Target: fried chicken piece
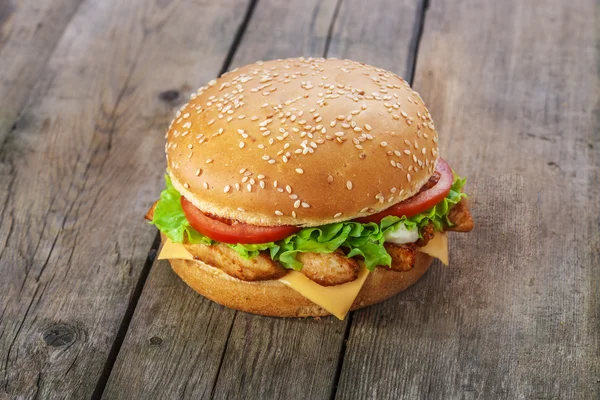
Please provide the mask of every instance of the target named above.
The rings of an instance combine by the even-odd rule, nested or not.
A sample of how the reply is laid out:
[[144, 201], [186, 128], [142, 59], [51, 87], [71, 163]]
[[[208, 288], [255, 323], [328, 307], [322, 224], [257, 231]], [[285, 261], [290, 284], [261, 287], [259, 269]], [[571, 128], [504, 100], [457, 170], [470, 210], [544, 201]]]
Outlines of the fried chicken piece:
[[421, 236], [422, 236], [416, 243], [417, 246], [422, 247], [426, 246], [429, 241], [434, 237], [435, 230], [433, 224], [429, 223], [428, 225], [424, 226], [421, 230]]
[[[389, 269], [396, 271], [403, 272], [410, 271], [414, 266], [417, 246], [413, 243], [399, 245], [391, 243], [385, 243], [384, 246], [386, 250], [392, 259], [391, 265]], [[388, 268], [387, 266], [381, 266], [384, 268]]]
[[303, 263], [302, 273], [313, 281], [323, 286], [330, 286], [337, 285], [353, 281], [358, 277], [359, 265], [356, 259], [348, 258], [339, 250], [332, 253], [298, 253], [297, 260]]
[[218, 243], [210, 246], [199, 244], [186, 244], [185, 246], [194, 258], [212, 266], [220, 269], [229, 275], [244, 281], [254, 281], [279, 279], [287, 273], [286, 269], [278, 263], [272, 260], [267, 252], [262, 252], [257, 256], [250, 259], [243, 258], [234, 250], [222, 243]]
[[474, 226], [474, 222], [468, 207], [468, 203], [467, 199], [463, 198], [462, 200], [451, 208], [448, 215], [448, 219], [454, 224], [453, 226], [445, 229], [449, 231], [468, 232], [472, 230]]
[[423, 185], [419, 191], [419, 193], [423, 192], [431, 188], [436, 185], [441, 177], [441, 175], [439, 171], [435, 171], [430, 177], [428, 181]]

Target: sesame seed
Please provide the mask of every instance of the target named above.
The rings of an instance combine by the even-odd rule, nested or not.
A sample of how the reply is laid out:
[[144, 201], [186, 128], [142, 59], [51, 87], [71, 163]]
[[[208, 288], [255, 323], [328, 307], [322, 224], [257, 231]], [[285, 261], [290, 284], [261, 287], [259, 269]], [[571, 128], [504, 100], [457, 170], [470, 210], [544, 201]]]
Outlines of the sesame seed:
[[292, 214], [293, 218], [296, 218], [296, 214], [297, 215], [295, 211], [292, 211]]
[[252, 191], [252, 186], [249, 182], [249, 184], [247, 184], [247, 191], [250, 192]]
[[347, 181], [346, 186], [348, 190], [351, 190], [353, 186], [352, 182], [351, 181]]
[[301, 203], [301, 204], [303, 208], [310, 208], [310, 205], [308, 203], [304, 202]]
[[300, 207], [301, 203], [301, 201], [300, 200], [296, 200], [294, 203], [294, 208], [296, 208], [296, 209]]
[[339, 212], [337, 213], [332, 217], [336, 218], [340, 217], [342, 214], [343, 213]]
[[365, 124], [364, 127], [367, 131], [371, 131], [372, 129], [372, 128], [369, 124]]
[[290, 185], [286, 185], [285, 190], [289, 193], [291, 194], [292, 193], [292, 189]]
[[379, 144], [383, 147], [386, 147], [387, 146], [387, 142], [383, 141]]
[[283, 213], [281, 211], [277, 210], [275, 210], [275, 214], [279, 216], [283, 216]]
[[200, 176], [201, 172], [202, 174], [202, 169], [197, 169], [199, 170], [196, 170], [195, 174], [196, 176]]
[[188, 183], [184, 183], [184, 185], [183, 186], [187, 189], [189, 189], [190, 185]]
[[206, 164], [208, 164], [213, 162], [213, 159], [210, 158], [206, 160]]
[[244, 148], [245, 144], [244, 142], [240, 142], [239, 145], [240, 148]]
[[209, 186], [207, 182], [203, 182], [203, 186], [205, 189], [209, 189]]
[[[212, 125], [215, 121], [216, 120], [212, 119], [207, 123], [208, 126]], [[191, 123], [188, 122], [186, 125], [188, 124], [190, 125], [186, 127], [188, 128], [191, 127]], [[185, 124], [184, 127], [185, 128], [186, 128]]]
[[298, 174], [302, 174], [304, 173], [303, 169], [299, 168], [296, 168], [295, 170]]
[[411, 175], [409, 174], [407, 174], [407, 178], [408, 182], [411, 182]]
[[224, 188], [224, 193], [228, 193], [231, 189], [231, 186], [230, 185], [226, 185]]

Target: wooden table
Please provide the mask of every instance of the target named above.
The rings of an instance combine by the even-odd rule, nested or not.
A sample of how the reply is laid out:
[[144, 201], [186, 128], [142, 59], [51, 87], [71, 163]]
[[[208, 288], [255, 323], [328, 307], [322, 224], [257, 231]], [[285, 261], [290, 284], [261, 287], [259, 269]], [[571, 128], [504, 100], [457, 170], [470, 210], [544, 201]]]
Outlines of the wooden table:
[[[598, 3], [594, 0], [471, 0], [294, 0], [203, 0], [0, 0], [0, 398], [86, 398], [351, 399], [600, 399], [600, 144]], [[468, 177], [476, 228], [471, 234], [451, 236], [451, 266], [436, 263], [418, 284], [383, 304], [355, 312], [346, 319], [274, 319], [228, 310], [197, 295], [175, 276], [166, 262], [154, 260], [159, 243], [156, 229], [142, 218], [163, 187], [164, 133], [175, 111], [197, 87], [227, 70], [257, 60], [301, 55], [351, 58], [389, 69], [409, 79], [428, 104], [440, 133], [442, 153], [455, 169]]]

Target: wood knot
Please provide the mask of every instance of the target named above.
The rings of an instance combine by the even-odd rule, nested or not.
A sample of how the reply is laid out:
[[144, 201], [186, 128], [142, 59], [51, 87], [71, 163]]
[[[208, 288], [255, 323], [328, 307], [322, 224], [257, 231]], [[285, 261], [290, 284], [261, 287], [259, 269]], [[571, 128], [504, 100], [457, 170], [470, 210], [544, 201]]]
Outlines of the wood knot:
[[56, 324], [46, 329], [42, 334], [43, 339], [45, 343], [49, 346], [54, 347], [61, 347], [69, 345], [73, 343], [77, 338], [77, 334], [74, 328], [64, 324]]
[[163, 339], [157, 336], [151, 337], [149, 341], [151, 346], [158, 347], [162, 345], [163, 341]]
[[163, 101], [170, 103], [176, 102], [180, 97], [180, 92], [177, 90], [175, 90], [171, 89], [173, 90], [168, 90], [164, 91], [159, 94], [159, 98]]

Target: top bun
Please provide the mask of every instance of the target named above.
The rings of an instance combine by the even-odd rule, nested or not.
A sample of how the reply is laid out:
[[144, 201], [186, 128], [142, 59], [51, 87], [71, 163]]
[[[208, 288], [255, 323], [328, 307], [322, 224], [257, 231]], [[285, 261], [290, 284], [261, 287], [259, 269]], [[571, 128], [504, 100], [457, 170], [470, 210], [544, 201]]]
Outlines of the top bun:
[[203, 87], [178, 112], [168, 131], [166, 149], [169, 175], [175, 188], [203, 212], [256, 225], [271, 226], [283, 225], [314, 226], [357, 218], [379, 212], [416, 194], [434, 172], [438, 156], [438, 138], [430, 115], [421, 98], [403, 79], [388, 71], [348, 60], [299, 58], [254, 63], [227, 73]]

